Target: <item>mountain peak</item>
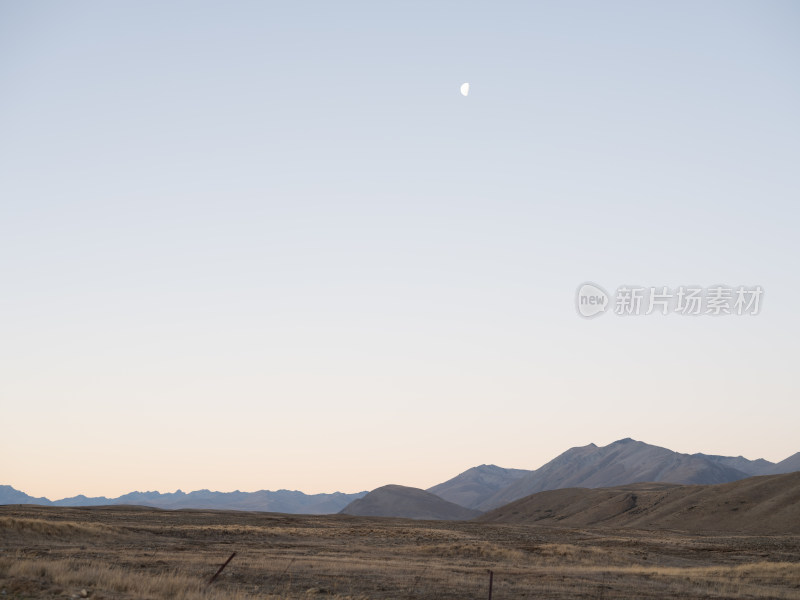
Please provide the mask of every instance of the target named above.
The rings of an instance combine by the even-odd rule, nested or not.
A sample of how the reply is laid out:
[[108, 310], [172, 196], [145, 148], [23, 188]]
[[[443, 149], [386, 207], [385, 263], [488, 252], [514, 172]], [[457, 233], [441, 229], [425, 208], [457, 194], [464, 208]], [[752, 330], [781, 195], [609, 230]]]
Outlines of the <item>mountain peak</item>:
[[[480, 510], [492, 509], [537, 492], [563, 488], [587, 488], [610, 487], [642, 482], [656, 482], [686, 484], [706, 484], [731, 482], [748, 476], [747, 470], [761, 470], [770, 467], [769, 463], [763, 464], [734, 458], [693, 456], [676, 452], [629, 438], [624, 438], [600, 448], [591, 445], [568, 450], [536, 470], [525, 475], [481, 502], [474, 507]], [[791, 463], [785, 467], [794, 471]]]
[[531, 471], [526, 470], [505, 468], [495, 465], [484, 464], [469, 469], [449, 480], [432, 487], [426, 490], [448, 501], [469, 508], [473, 508], [500, 490], [508, 486]]

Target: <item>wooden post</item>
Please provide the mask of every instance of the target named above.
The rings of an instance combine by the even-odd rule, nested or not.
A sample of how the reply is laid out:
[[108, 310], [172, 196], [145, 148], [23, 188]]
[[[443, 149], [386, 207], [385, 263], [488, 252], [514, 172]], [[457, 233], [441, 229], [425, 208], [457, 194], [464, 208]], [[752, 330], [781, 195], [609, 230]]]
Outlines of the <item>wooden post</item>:
[[493, 578], [493, 572], [492, 570], [488, 570], [489, 576], [489, 591], [488, 600], [492, 600], [492, 596]]
[[215, 580], [234, 557], [236, 554], [235, 550], [226, 561], [222, 565], [218, 570], [211, 578], [206, 585], [209, 585], [215, 581]]

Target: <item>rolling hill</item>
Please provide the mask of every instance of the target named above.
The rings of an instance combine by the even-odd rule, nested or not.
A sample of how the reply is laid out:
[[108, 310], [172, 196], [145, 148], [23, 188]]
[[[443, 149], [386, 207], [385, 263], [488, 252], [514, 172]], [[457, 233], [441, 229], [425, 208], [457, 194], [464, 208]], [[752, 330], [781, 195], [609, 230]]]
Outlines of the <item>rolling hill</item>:
[[643, 483], [598, 489], [570, 488], [540, 492], [498, 508], [476, 519], [478, 522], [549, 525], [576, 527], [596, 526], [705, 531], [760, 533], [764, 534], [800, 533], [800, 472], [781, 475], [757, 476], [730, 483], [711, 485], [682, 485], [659, 483]]
[[446, 520], [466, 520], [478, 516], [480, 512], [447, 501], [432, 493], [416, 488], [397, 485], [386, 485], [372, 491], [362, 498], [355, 500], [343, 509], [340, 514], [356, 516], [383, 517], [397, 517], [415, 519]]

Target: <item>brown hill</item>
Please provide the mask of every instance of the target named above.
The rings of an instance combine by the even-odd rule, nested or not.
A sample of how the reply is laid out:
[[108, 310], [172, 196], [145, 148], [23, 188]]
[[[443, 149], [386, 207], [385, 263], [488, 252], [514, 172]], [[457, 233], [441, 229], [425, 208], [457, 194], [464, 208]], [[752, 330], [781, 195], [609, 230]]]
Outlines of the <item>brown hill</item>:
[[774, 533], [800, 533], [800, 472], [790, 474], [753, 477], [731, 483], [712, 485], [686, 485], [641, 483], [611, 488], [588, 489], [584, 488], [570, 488], [541, 492], [503, 506], [478, 518], [479, 522], [576, 526], [598, 526], [699, 531], [743, 532], [769, 534]]
[[479, 515], [479, 511], [469, 509], [447, 501], [429, 492], [416, 488], [397, 485], [386, 485], [372, 491], [362, 498], [356, 500], [347, 505], [340, 513], [355, 516], [365, 516], [398, 517], [416, 519], [445, 520], [467, 520]]

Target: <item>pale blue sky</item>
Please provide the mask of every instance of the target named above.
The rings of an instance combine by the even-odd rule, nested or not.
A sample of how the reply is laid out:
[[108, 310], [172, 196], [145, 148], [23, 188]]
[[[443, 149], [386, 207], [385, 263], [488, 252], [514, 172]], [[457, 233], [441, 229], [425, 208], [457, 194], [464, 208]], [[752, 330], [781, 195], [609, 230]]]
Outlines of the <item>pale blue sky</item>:
[[[570, 446], [632, 437], [676, 449], [779, 459], [800, 450], [798, 393], [800, 169], [800, 10], [796, 2], [534, 3], [9, 2], [0, 1], [0, 405], [7, 430], [0, 441], [1, 481], [36, 495], [119, 494], [135, 489], [301, 489], [307, 492], [369, 489], [388, 482], [428, 487], [480, 462], [533, 469]], [[604, 286], [761, 285], [766, 292], [761, 316], [716, 319], [577, 317], [572, 300], [577, 286], [588, 279]], [[468, 98], [458, 93], [464, 81], [472, 83]]]

